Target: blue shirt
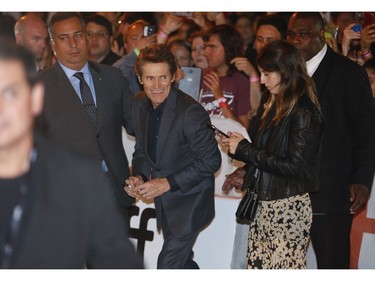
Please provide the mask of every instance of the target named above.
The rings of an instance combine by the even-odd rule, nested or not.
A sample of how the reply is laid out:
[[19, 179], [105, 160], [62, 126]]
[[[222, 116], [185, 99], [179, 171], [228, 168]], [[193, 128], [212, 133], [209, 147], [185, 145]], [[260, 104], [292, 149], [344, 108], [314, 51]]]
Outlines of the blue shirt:
[[[92, 93], [95, 104], [95, 106], [97, 106], [95, 89], [91, 73], [87, 62], [86, 63], [83, 68], [79, 71], [73, 70], [65, 66], [58, 61], [58, 62], [67, 76], [71, 83], [77, 94], [82, 103], [82, 99], [80, 91], [80, 80], [73, 75], [77, 72], [82, 72], [84, 76], [86, 82], [90, 88], [90, 89]], [[108, 172], [108, 168], [105, 162], [105, 160], [102, 160], [102, 168], [104, 172]]]
[[89, 86], [92, 93], [95, 104], [97, 107], [95, 89], [91, 73], [87, 62], [86, 63], [83, 68], [79, 71], [73, 70], [69, 68], [68, 68], [59, 62], [58, 62], [67, 76], [71, 83], [77, 94], [82, 103], [82, 99], [80, 91], [80, 80], [73, 75], [77, 72], [82, 72], [84, 76], [86, 82]]

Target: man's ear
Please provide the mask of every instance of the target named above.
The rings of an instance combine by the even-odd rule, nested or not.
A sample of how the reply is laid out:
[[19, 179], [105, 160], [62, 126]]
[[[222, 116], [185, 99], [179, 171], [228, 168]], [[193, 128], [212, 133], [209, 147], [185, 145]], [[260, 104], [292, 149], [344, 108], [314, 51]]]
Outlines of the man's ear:
[[319, 34], [319, 35], [321, 42], [325, 42], [325, 33], [324, 29], [320, 29]]
[[31, 91], [31, 108], [32, 112], [35, 117], [39, 115], [42, 112], [44, 100], [44, 85], [40, 82], [38, 82], [38, 83], [34, 85]]
[[54, 55], [56, 56], [55, 45], [55, 44], [54, 40], [50, 39], [50, 43], [51, 49]]
[[15, 37], [16, 39], [16, 43], [21, 44], [23, 43], [23, 35], [22, 37], [21, 33], [16, 33]]
[[141, 77], [142, 76], [137, 75], [138, 80], [141, 85], [143, 85], [143, 83]]

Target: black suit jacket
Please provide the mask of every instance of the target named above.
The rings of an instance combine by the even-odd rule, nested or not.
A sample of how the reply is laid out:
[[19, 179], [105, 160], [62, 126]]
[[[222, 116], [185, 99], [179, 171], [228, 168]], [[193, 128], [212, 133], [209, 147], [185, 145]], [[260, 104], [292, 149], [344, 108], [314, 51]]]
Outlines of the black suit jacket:
[[136, 138], [135, 152], [133, 158], [133, 174], [138, 175], [142, 174], [148, 178], [163, 178], [172, 175], [177, 184], [175, 191], [170, 190], [155, 199], [158, 226], [160, 226], [162, 212], [164, 212], [169, 228], [175, 234], [188, 234], [197, 231], [209, 223], [214, 216], [214, 174], [219, 168], [221, 164], [221, 157], [214, 134], [206, 125], [211, 120], [203, 107], [189, 96], [172, 86], [164, 107], [159, 130], [156, 154], [156, 164], [149, 157], [147, 151], [147, 133], [150, 102], [144, 92], [138, 93], [134, 98], [133, 103], [132, 120]]
[[320, 154], [321, 167], [320, 172], [320, 192], [311, 195], [314, 212], [349, 212], [350, 205], [348, 188], [350, 184], [361, 184], [371, 189], [374, 174], [375, 150], [375, 108], [368, 78], [365, 72], [360, 66], [346, 58], [335, 53], [332, 49], [328, 48], [327, 52], [313, 76], [317, 89], [317, 93], [322, 109], [324, 120], [323, 133]]
[[121, 184], [130, 176], [129, 167], [122, 141], [122, 127], [126, 128], [128, 133], [132, 135], [131, 124], [131, 95], [127, 81], [123, 77], [120, 70], [110, 66], [89, 62], [90, 69], [95, 87], [97, 106], [97, 129], [91, 123], [90, 119], [66, 74], [58, 63], [41, 73], [40, 76], [45, 86], [44, 110], [37, 120], [37, 128], [48, 138], [66, 145], [85, 155], [100, 161], [104, 159], [109, 169], [118, 198], [123, 205], [128, 206], [134, 202], [124, 191]]
[[36, 146], [37, 156], [36, 161], [31, 167], [31, 171], [27, 181], [28, 191], [24, 217], [21, 222], [20, 233], [16, 242], [10, 268], [117, 268], [142, 268], [142, 263], [128, 237], [126, 223], [120, 209], [120, 205], [111, 189], [110, 181], [100, 170], [98, 163], [72, 153], [64, 148], [48, 143], [43, 139], [37, 138]]

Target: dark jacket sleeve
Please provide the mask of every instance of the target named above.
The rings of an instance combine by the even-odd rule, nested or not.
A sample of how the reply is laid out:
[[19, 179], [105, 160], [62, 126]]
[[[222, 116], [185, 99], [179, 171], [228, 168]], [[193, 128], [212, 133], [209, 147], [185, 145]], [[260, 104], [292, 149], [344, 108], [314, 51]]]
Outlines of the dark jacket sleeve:
[[353, 184], [361, 184], [371, 189], [373, 179], [375, 163], [375, 105], [372, 98], [370, 85], [366, 74], [363, 69], [357, 68], [351, 68], [351, 71], [347, 75], [349, 76], [351, 83], [347, 83], [345, 100], [346, 104], [348, 125], [352, 135], [351, 151], [352, 163], [352, 171], [350, 181]]
[[189, 107], [185, 114], [184, 121], [184, 134], [192, 153], [195, 155], [195, 160], [183, 168], [172, 175], [176, 184], [185, 192], [207, 177], [211, 177], [220, 168], [221, 162], [221, 156], [214, 134], [207, 126], [207, 122], [209, 122], [209, 118], [205, 110], [200, 104], [196, 103]]
[[262, 171], [281, 176], [293, 176], [300, 175], [306, 166], [306, 159], [309, 159], [311, 154], [316, 152], [316, 147], [317, 143], [310, 140], [315, 139], [320, 132], [320, 125], [315, 122], [314, 113], [308, 110], [299, 110], [291, 116], [289, 128], [282, 132], [284, 134], [282, 143], [287, 145], [285, 156], [273, 151], [267, 151], [246, 140], [242, 140], [238, 145], [234, 157], [236, 159], [253, 165], [257, 167]]

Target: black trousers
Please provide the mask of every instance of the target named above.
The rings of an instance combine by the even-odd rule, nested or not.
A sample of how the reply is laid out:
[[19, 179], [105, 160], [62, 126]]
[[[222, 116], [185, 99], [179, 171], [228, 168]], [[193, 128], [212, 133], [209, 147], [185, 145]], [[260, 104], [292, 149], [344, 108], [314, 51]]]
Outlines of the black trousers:
[[194, 254], [192, 250], [197, 237], [200, 231], [184, 235], [176, 235], [171, 232], [169, 226], [166, 221], [165, 214], [162, 214], [162, 221], [161, 225], [163, 234], [164, 241], [162, 249], [158, 257], [157, 268], [160, 269], [199, 269], [198, 265], [193, 259]]
[[312, 243], [317, 260], [317, 265], [318, 269], [349, 269], [350, 263], [350, 235], [353, 216], [348, 212], [342, 212], [340, 213], [329, 213], [320, 215], [313, 215], [313, 221], [310, 234]]

